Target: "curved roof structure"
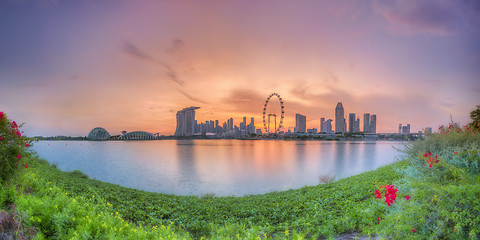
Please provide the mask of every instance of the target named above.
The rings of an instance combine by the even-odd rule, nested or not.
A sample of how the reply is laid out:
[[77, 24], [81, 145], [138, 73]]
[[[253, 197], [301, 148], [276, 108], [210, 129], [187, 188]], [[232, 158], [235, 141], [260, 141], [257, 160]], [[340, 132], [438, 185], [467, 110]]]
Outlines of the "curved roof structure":
[[88, 135], [88, 139], [95, 140], [106, 140], [110, 138], [110, 134], [105, 129], [100, 127], [95, 127], [97, 128], [92, 129]]
[[143, 131], [136, 131], [132, 132], [126, 133], [120, 136], [119, 139], [132, 140], [148, 140], [155, 139], [155, 136], [151, 133]]

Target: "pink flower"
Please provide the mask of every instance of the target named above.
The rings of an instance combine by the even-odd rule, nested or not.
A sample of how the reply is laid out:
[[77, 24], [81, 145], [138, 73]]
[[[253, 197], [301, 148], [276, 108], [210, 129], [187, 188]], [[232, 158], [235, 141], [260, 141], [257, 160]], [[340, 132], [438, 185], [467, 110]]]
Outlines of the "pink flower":
[[0, 120], [3, 119], [4, 115], [4, 112], [0, 112]]
[[408, 195], [405, 197], [407, 201], [408, 200], [409, 200], [410, 197]]
[[20, 159], [21, 159], [22, 156], [17, 154], [17, 158]]
[[415, 229], [412, 229], [412, 232], [415, 233]]
[[27, 162], [25, 165], [25, 168], [28, 168]]
[[27, 143], [25, 145], [26, 147], [30, 147], [31, 145]]
[[0, 141], [1, 140], [4, 138], [0, 137]]

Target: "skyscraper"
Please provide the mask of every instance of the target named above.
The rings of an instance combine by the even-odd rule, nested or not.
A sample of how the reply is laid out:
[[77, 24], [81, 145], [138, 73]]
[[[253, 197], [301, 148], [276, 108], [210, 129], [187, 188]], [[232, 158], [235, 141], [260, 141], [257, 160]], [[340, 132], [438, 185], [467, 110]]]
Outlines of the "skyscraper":
[[364, 116], [364, 125], [363, 132], [365, 133], [369, 133], [370, 131], [370, 115], [369, 113], [365, 113]]
[[346, 129], [345, 125], [344, 110], [342, 103], [343, 102], [338, 102], [336, 107], [335, 110], [335, 132], [338, 133], [344, 133]]
[[348, 128], [350, 133], [351, 133], [355, 132], [355, 124], [356, 122], [355, 113], [349, 113], [349, 121]]
[[325, 123], [325, 132], [329, 134], [333, 132], [332, 129], [332, 119], [328, 119]]
[[356, 122], [355, 120], [354, 132], [360, 132], [360, 120], [357, 116]]
[[320, 133], [326, 132], [325, 125], [325, 118], [321, 118], [320, 123]]
[[402, 132], [402, 125], [400, 122], [398, 132], [400, 135]]
[[306, 133], [306, 116], [300, 114], [296, 114], [296, 128], [295, 128], [297, 133]]
[[369, 130], [370, 133], [376, 133], [376, 115], [374, 114], [371, 115]]
[[176, 116], [177, 120], [177, 125], [176, 130], [174, 135], [177, 136], [191, 136], [194, 134], [195, 128], [194, 126], [195, 122], [195, 110], [201, 108], [199, 107], [188, 107], [190, 108], [185, 108], [177, 112]]

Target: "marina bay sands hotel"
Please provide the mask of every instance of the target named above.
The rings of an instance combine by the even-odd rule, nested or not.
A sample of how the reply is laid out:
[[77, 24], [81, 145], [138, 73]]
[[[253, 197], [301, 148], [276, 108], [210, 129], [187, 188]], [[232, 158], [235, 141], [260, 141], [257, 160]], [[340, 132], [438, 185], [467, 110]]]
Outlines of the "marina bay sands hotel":
[[191, 106], [193, 107], [185, 108], [177, 112], [176, 117], [177, 121], [177, 125], [176, 130], [174, 135], [177, 136], [190, 136], [194, 135], [195, 129], [195, 110], [201, 108], [199, 107], [195, 107]]

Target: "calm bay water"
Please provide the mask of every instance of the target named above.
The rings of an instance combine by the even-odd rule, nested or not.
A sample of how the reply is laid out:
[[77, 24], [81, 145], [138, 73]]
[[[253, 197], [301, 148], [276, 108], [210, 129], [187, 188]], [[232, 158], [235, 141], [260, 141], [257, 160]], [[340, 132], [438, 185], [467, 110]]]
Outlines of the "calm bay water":
[[306, 185], [318, 185], [320, 176], [329, 176], [339, 179], [365, 172], [393, 162], [402, 154], [395, 149], [403, 149], [402, 142], [378, 141], [290, 141], [268, 140], [162, 140], [158, 141], [113, 141], [103, 142], [81, 141], [38, 141], [33, 148], [41, 157], [52, 163], [56, 163], [57, 167], [64, 171], [80, 170], [92, 178], [103, 181], [143, 190], [181, 195], [200, 195], [213, 193], [217, 196], [256, 194], [302, 187]]

